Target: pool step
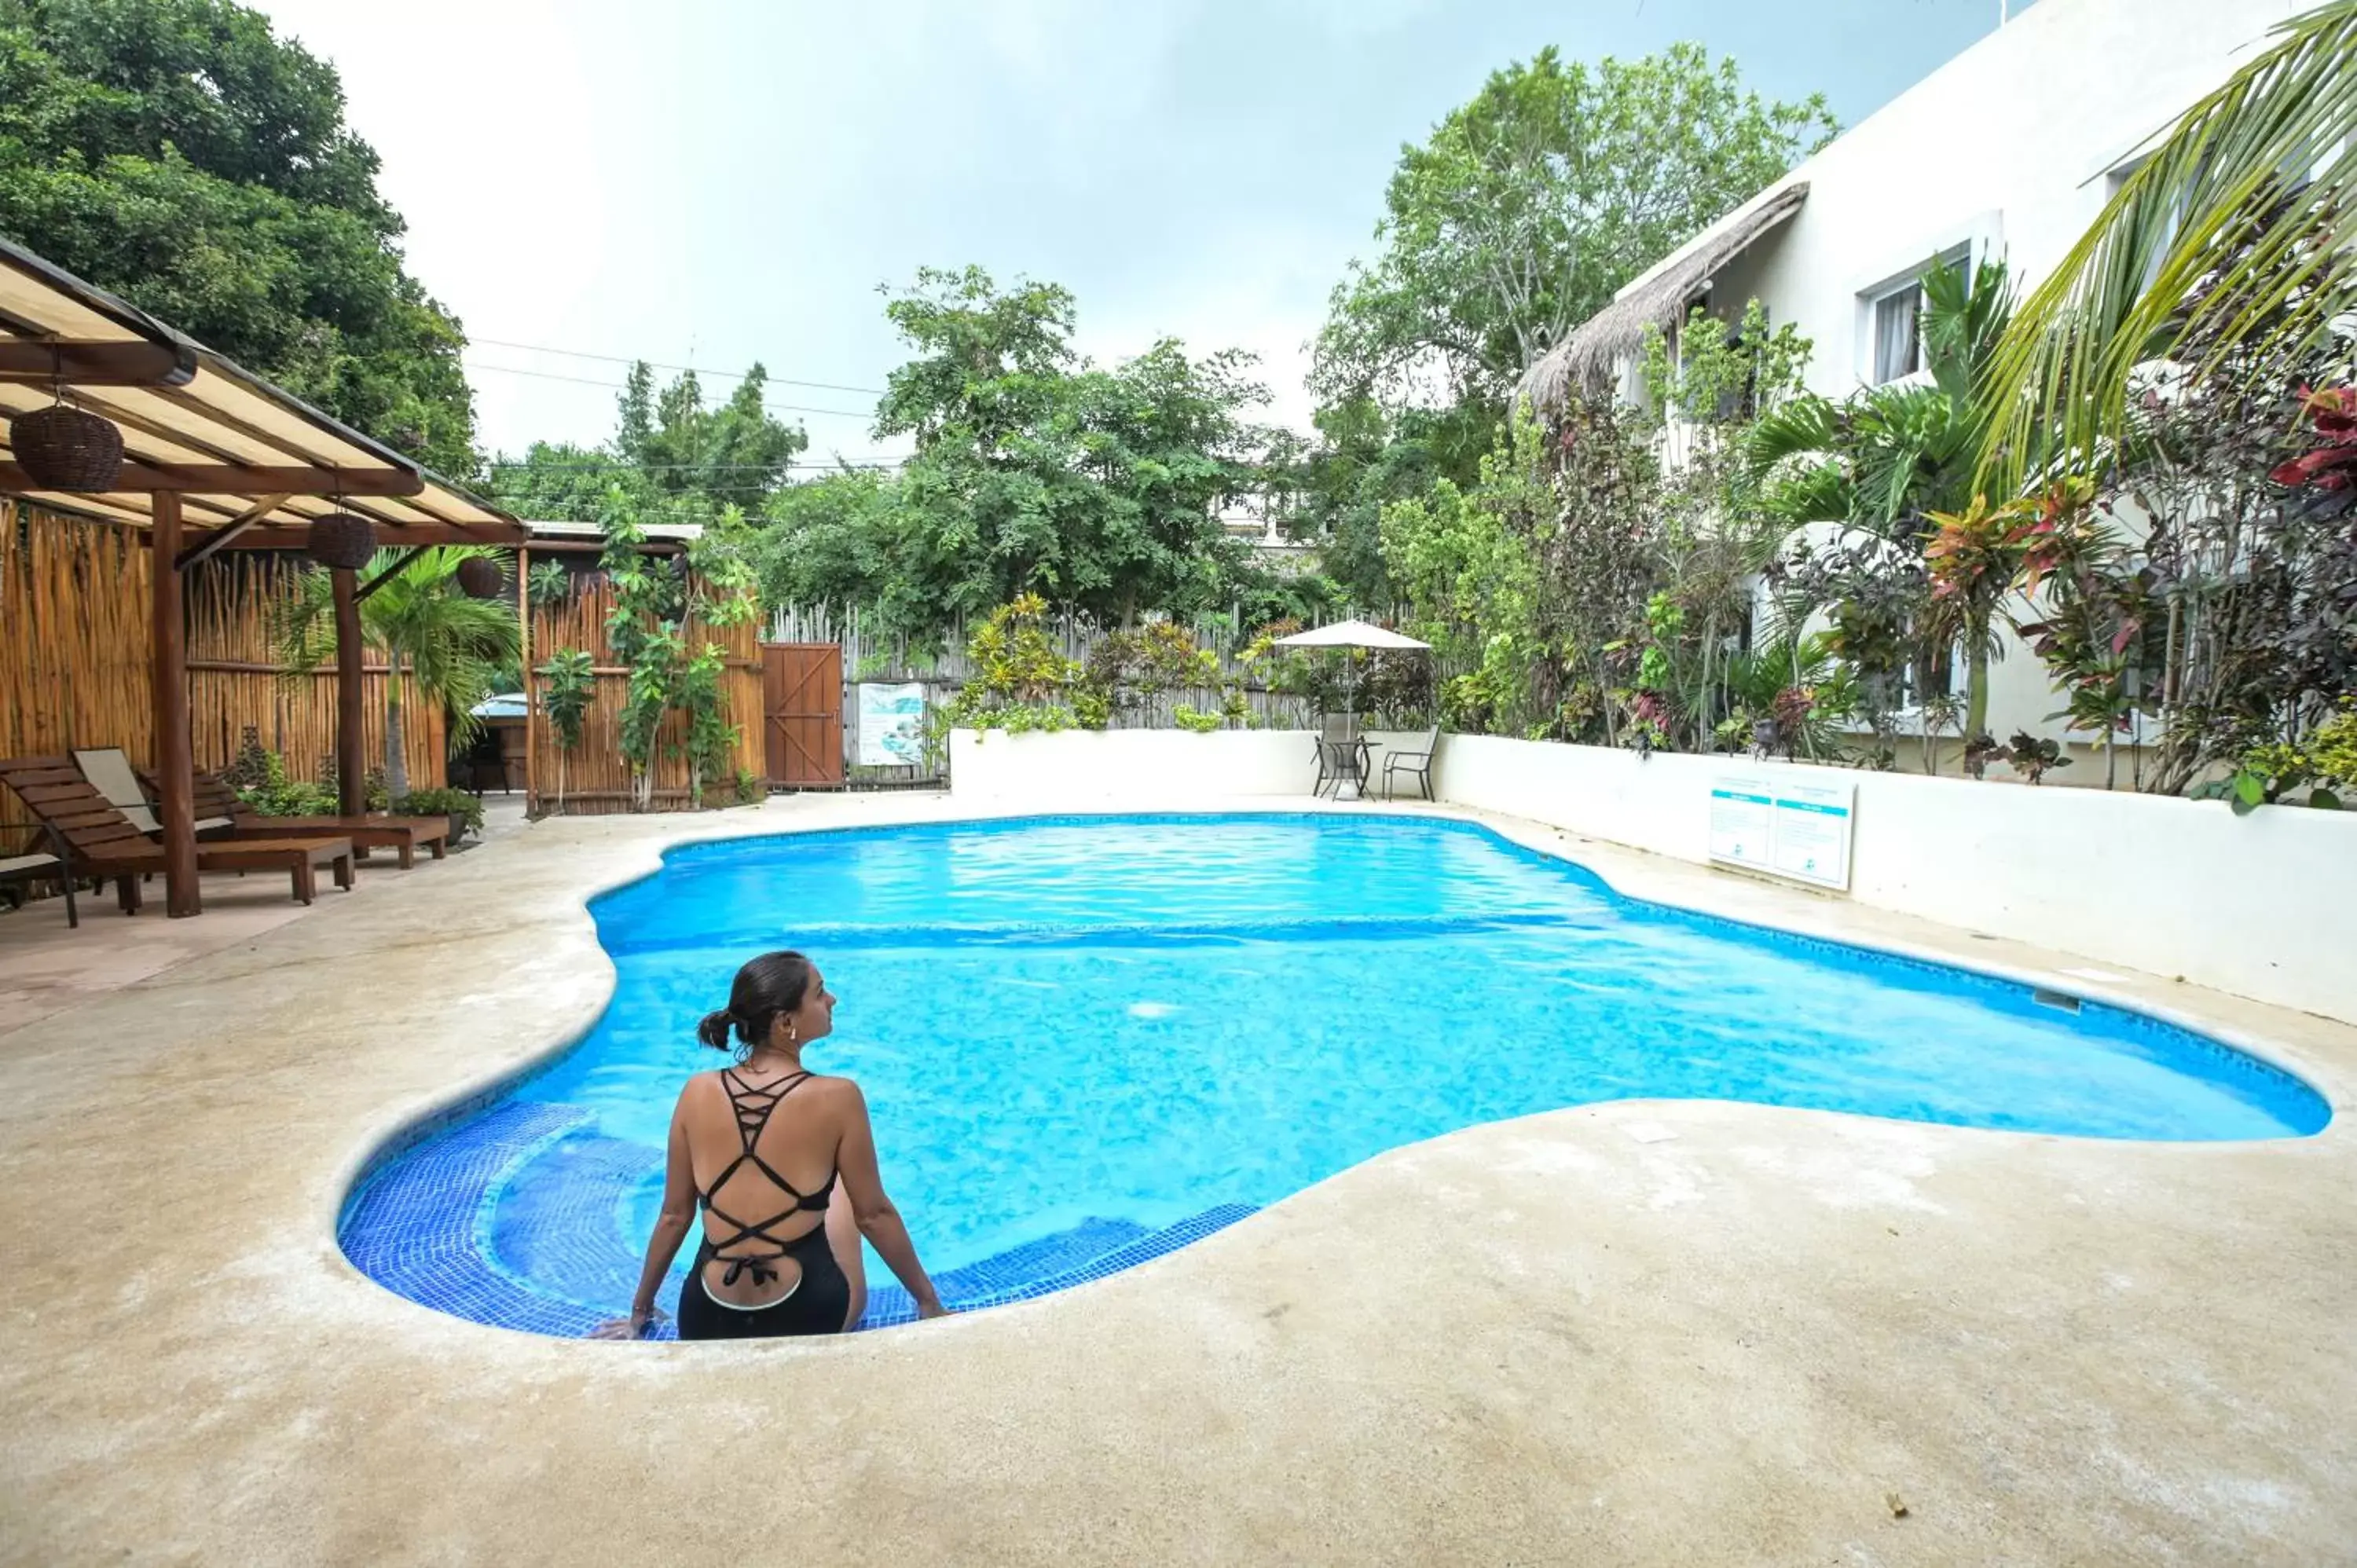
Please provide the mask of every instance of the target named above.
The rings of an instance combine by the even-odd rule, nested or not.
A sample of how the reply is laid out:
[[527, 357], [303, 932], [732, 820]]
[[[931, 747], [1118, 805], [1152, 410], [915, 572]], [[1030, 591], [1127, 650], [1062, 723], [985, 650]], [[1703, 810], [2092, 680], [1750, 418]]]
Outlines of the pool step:
[[[495, 1326], [567, 1337], [584, 1335], [627, 1303], [638, 1279], [641, 1255], [622, 1231], [629, 1193], [662, 1175], [661, 1153], [586, 1131], [591, 1114], [571, 1106], [510, 1101], [399, 1156], [370, 1179], [349, 1206], [338, 1236], [347, 1256], [361, 1272], [393, 1292], [428, 1307]], [[974, 1310], [1040, 1296], [1124, 1270], [1221, 1230], [1255, 1209], [1231, 1203], [1155, 1230], [1131, 1220], [1097, 1218], [935, 1276], [944, 1299], [958, 1310]], [[898, 1283], [872, 1280], [862, 1330], [914, 1321], [914, 1304]], [[674, 1314], [683, 1276], [674, 1271], [661, 1294], [666, 1314]], [[673, 1337], [667, 1320], [654, 1337]], [[534, 1179], [516, 1181], [528, 1166]]]
[[[1049, 1294], [1092, 1279], [1109, 1276], [1206, 1237], [1257, 1211], [1254, 1205], [1221, 1205], [1152, 1232], [1129, 1225], [1135, 1237], [1082, 1263], [1014, 1283], [1002, 1262], [1029, 1249], [1020, 1248], [938, 1276], [935, 1283], [946, 1305], [959, 1311], [976, 1310]], [[915, 1321], [913, 1300], [897, 1283], [870, 1283], [868, 1305], [858, 1326], [863, 1331]], [[1087, 1221], [1077, 1231], [1093, 1225], [1122, 1225], [1127, 1222]]]
[[487, 1324], [554, 1336], [579, 1337], [608, 1315], [534, 1290], [489, 1263], [477, 1228], [493, 1196], [518, 1165], [589, 1119], [578, 1107], [508, 1101], [387, 1163], [354, 1197], [339, 1227], [339, 1242], [354, 1267], [397, 1294], [437, 1310]]

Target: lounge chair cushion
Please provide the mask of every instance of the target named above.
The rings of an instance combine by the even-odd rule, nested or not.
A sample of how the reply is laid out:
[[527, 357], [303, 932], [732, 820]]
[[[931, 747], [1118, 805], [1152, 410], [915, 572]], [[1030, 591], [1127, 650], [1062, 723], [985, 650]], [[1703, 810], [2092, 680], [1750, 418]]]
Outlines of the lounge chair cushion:
[[119, 747], [76, 749], [72, 754], [75, 764], [84, 777], [108, 802], [123, 811], [142, 833], [159, 833], [162, 826], [154, 815], [138, 778], [126, 754]]
[[60, 865], [56, 855], [45, 854], [33, 854], [0, 858], [0, 875], [22, 875]]

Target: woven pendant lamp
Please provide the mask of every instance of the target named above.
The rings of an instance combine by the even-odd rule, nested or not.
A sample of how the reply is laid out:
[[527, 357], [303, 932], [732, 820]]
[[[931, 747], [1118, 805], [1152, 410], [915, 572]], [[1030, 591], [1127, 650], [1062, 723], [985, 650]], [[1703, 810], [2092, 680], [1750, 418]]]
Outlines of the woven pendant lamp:
[[305, 546], [305, 554], [315, 563], [331, 568], [355, 570], [367, 566], [376, 549], [373, 526], [367, 518], [339, 510], [311, 521]]
[[60, 403], [13, 417], [9, 436], [16, 460], [38, 489], [104, 493], [116, 488], [124, 450], [120, 430], [108, 420]]
[[507, 575], [496, 559], [485, 556], [470, 556], [462, 560], [457, 568], [456, 577], [459, 586], [469, 597], [486, 600], [499, 598], [504, 595], [507, 585]]

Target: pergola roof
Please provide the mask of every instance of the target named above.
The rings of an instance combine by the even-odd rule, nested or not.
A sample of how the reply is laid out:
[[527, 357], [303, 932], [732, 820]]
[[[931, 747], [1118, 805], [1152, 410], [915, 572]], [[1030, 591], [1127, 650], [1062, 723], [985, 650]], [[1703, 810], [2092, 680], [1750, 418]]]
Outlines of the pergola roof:
[[374, 521], [380, 544], [521, 543], [526, 535], [516, 521], [136, 309], [5, 240], [0, 240], [0, 420], [47, 405], [61, 379], [72, 403], [115, 424], [126, 448], [121, 490], [101, 494], [41, 491], [17, 467], [0, 425], [0, 489], [45, 507], [144, 527], [150, 520], [154, 490], [178, 490], [189, 539], [198, 548], [236, 524], [239, 547], [299, 547], [309, 520], [339, 510]]

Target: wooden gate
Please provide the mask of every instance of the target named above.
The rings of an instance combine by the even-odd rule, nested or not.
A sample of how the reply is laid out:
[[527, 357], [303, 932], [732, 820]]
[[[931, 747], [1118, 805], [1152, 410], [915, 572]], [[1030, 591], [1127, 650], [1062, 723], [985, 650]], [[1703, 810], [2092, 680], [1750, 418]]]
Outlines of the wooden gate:
[[845, 782], [844, 763], [842, 651], [835, 643], [762, 643], [765, 746], [769, 783], [777, 788], [841, 788]]

